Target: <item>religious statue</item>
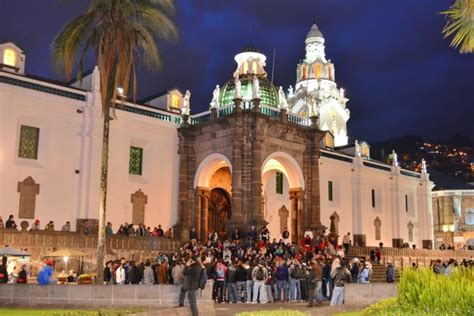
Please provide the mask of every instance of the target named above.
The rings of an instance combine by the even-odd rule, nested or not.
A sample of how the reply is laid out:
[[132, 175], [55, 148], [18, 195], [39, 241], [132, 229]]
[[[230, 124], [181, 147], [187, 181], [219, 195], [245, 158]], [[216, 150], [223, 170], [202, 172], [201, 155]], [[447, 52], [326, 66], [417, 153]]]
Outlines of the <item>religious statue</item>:
[[281, 85], [279, 88], [278, 95], [279, 93], [279, 108], [282, 109], [286, 110], [288, 109], [288, 105], [285, 94]]
[[255, 99], [260, 99], [260, 95], [259, 90], [260, 90], [259, 85], [259, 81], [257, 76], [255, 74], [253, 77], [253, 93], [252, 98]]
[[217, 108], [218, 106], [220, 91], [219, 85], [216, 85], [216, 87], [213, 92], [213, 97], [210, 104], [211, 108]]
[[421, 164], [422, 164], [421, 169], [422, 173], [427, 173], [427, 168], [425, 159], [422, 159]]
[[361, 157], [361, 148], [359, 144], [358, 140], [355, 140], [355, 156], [357, 157]]
[[235, 91], [235, 98], [238, 99], [242, 98], [241, 91], [241, 80], [240, 82], [238, 73], [235, 73], [234, 77]]
[[190, 115], [190, 96], [191, 94], [189, 90], [186, 90], [185, 97], [184, 95], [183, 102], [183, 106], [181, 110], [181, 114], [184, 115]]
[[392, 165], [394, 166], [398, 166], [398, 157], [397, 153], [393, 150], [392, 151]]
[[291, 84], [288, 88], [288, 97], [290, 98], [294, 95], [294, 91], [292, 86]]

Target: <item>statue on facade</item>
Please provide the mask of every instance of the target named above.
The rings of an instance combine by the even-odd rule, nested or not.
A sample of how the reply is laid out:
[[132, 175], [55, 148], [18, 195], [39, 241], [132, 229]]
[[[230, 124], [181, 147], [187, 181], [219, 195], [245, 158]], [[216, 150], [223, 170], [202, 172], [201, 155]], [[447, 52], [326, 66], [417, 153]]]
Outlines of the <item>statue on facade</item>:
[[183, 102], [183, 106], [181, 110], [181, 114], [184, 115], [190, 115], [190, 98], [191, 94], [189, 90], [186, 90], [185, 97], [184, 95]]
[[398, 162], [398, 157], [397, 153], [393, 150], [392, 151], [392, 164], [393, 166], [397, 166], [399, 165]]
[[357, 157], [361, 157], [361, 148], [359, 143], [358, 140], [355, 140], [355, 156]]
[[210, 104], [211, 108], [217, 108], [219, 103], [220, 88], [219, 85], [216, 85], [216, 87], [213, 92], [213, 97]]
[[421, 164], [421, 172], [425, 174], [427, 173], [427, 168], [425, 159], [422, 159]]
[[294, 90], [291, 84], [288, 88], [288, 97], [291, 98], [294, 94]]
[[286, 110], [288, 109], [288, 105], [285, 94], [281, 85], [279, 88], [278, 95], [279, 93], [279, 108], [281, 109]]
[[253, 91], [252, 98], [255, 99], [260, 99], [260, 95], [259, 90], [260, 90], [258, 77], [255, 74], [253, 77]]
[[236, 99], [240, 99], [242, 98], [241, 91], [241, 82], [239, 78], [239, 74], [237, 73], [235, 73], [234, 77], [235, 91], [235, 95], [234, 95]]

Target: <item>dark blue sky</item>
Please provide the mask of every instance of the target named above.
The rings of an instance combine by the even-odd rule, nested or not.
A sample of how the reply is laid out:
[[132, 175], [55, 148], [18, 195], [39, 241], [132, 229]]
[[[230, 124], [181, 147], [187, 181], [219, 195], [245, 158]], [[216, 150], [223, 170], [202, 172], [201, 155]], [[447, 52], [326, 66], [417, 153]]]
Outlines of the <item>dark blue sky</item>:
[[[294, 85], [296, 64], [304, 55], [304, 40], [314, 15], [326, 41], [326, 54], [335, 64], [337, 85], [346, 89], [351, 117], [348, 123], [350, 139], [383, 140], [390, 137], [412, 134], [435, 138], [443, 138], [456, 133], [474, 138], [474, 54], [464, 55], [449, 47], [449, 41], [442, 38], [441, 30], [445, 19], [437, 13], [448, 7], [454, 0], [331, 0], [319, 1], [287, 0], [182, 0], [177, 2], [176, 21], [181, 33], [180, 40], [174, 44], [162, 44], [164, 66], [161, 71], [151, 72], [141, 69], [139, 79], [139, 98], [175, 86], [192, 91], [191, 105], [193, 114], [208, 109], [214, 86], [228, 80], [235, 68], [234, 55], [250, 43], [267, 55], [267, 71], [271, 73], [272, 51], [276, 49], [275, 85]], [[88, 1], [44, 0], [0, 0], [0, 42], [14, 41], [27, 53], [27, 73], [57, 79], [64, 79], [51, 63], [50, 45], [60, 28], [72, 17], [83, 11], [87, 7]]]

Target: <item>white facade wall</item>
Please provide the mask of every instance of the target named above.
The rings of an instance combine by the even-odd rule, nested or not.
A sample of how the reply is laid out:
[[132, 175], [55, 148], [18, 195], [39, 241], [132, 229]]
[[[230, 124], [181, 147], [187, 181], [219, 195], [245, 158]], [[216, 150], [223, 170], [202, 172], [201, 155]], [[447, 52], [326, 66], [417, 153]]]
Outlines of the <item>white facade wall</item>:
[[[339, 215], [338, 232], [342, 242], [342, 236], [349, 232], [353, 234], [365, 234], [367, 246], [375, 246], [382, 242], [387, 246], [392, 246], [392, 238], [402, 238], [403, 241], [421, 248], [423, 240], [432, 240], [431, 183], [426, 174], [420, 174], [420, 178], [400, 174], [400, 168], [370, 161], [373, 164], [390, 169], [389, 171], [362, 165], [364, 160], [344, 155], [338, 156], [353, 159], [353, 163], [323, 156], [320, 159], [321, 223], [330, 228], [330, 217], [335, 211]], [[376, 241], [374, 220], [377, 216], [381, 222], [381, 239]], [[328, 181], [333, 181], [333, 201], [329, 201], [328, 190]], [[408, 223], [413, 222], [413, 241], [409, 241]], [[372, 204], [372, 189], [375, 190], [375, 208]], [[405, 194], [408, 200], [408, 213], [405, 208]]]
[[289, 231], [291, 231], [291, 207], [289, 195], [289, 185], [288, 180], [284, 174], [283, 177], [283, 194], [276, 194], [276, 171], [273, 170], [264, 175], [264, 186], [263, 184], [264, 191], [265, 207], [264, 212], [265, 220], [269, 223], [267, 227], [270, 232], [270, 238], [279, 240], [282, 238], [280, 230], [280, 220], [279, 211], [282, 206], [285, 206], [288, 211], [287, 226]]
[[[75, 93], [86, 97], [86, 101], [77, 100], [57, 95], [0, 82], [0, 214], [5, 222], [10, 214], [14, 215], [18, 225], [24, 219], [18, 218], [19, 196], [17, 189], [17, 183], [30, 176], [40, 185], [40, 192], [36, 198], [35, 218], [41, 219], [42, 228], [50, 220], [55, 221], [56, 229], [60, 229], [66, 221], [70, 221], [74, 230], [77, 218], [98, 219], [102, 138], [102, 119], [101, 110], [96, 97], [97, 92], [88, 92], [55, 85], [0, 71], [1, 76], [15, 79], [23, 82]], [[143, 115], [117, 110], [117, 119], [111, 121], [110, 141], [108, 209], [107, 220], [114, 224], [115, 231], [121, 223], [132, 221], [132, 212], [131, 194], [140, 189], [148, 196], [148, 203], [145, 208], [145, 224], [152, 227], [161, 224], [165, 229], [177, 221], [178, 170], [178, 146], [177, 129], [178, 125]], [[38, 160], [18, 158], [20, 130], [21, 124], [40, 128]], [[131, 145], [143, 148], [143, 176], [129, 175], [129, 149]], [[34, 219], [28, 219], [31, 225]]]

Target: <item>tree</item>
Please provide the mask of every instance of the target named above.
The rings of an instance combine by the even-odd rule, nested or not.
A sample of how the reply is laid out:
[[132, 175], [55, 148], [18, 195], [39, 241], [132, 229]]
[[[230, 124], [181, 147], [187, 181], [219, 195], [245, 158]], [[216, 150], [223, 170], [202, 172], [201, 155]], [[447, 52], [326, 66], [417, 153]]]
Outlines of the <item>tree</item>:
[[106, 246], [106, 237], [105, 233], [109, 144], [110, 116], [115, 116], [115, 107], [120, 97], [117, 92], [119, 87], [123, 89], [123, 95], [129, 95], [129, 87], [132, 87], [134, 99], [136, 94], [136, 66], [139, 61], [152, 68], [161, 66], [160, 52], [155, 39], [174, 40], [177, 36], [177, 29], [171, 18], [175, 11], [174, 0], [93, 0], [85, 13], [74, 18], [67, 23], [56, 37], [52, 45], [54, 58], [63, 69], [69, 79], [77, 62], [78, 79], [82, 79], [83, 62], [87, 54], [92, 51], [96, 57], [100, 76], [101, 99], [103, 118], [103, 132], [101, 166], [98, 246], [97, 253], [97, 280], [101, 282], [105, 258]]
[[447, 10], [440, 13], [447, 17], [447, 22], [442, 31], [445, 38], [453, 35], [450, 46], [452, 47], [459, 48], [461, 53], [474, 53], [474, 0], [456, 0], [455, 3]]

